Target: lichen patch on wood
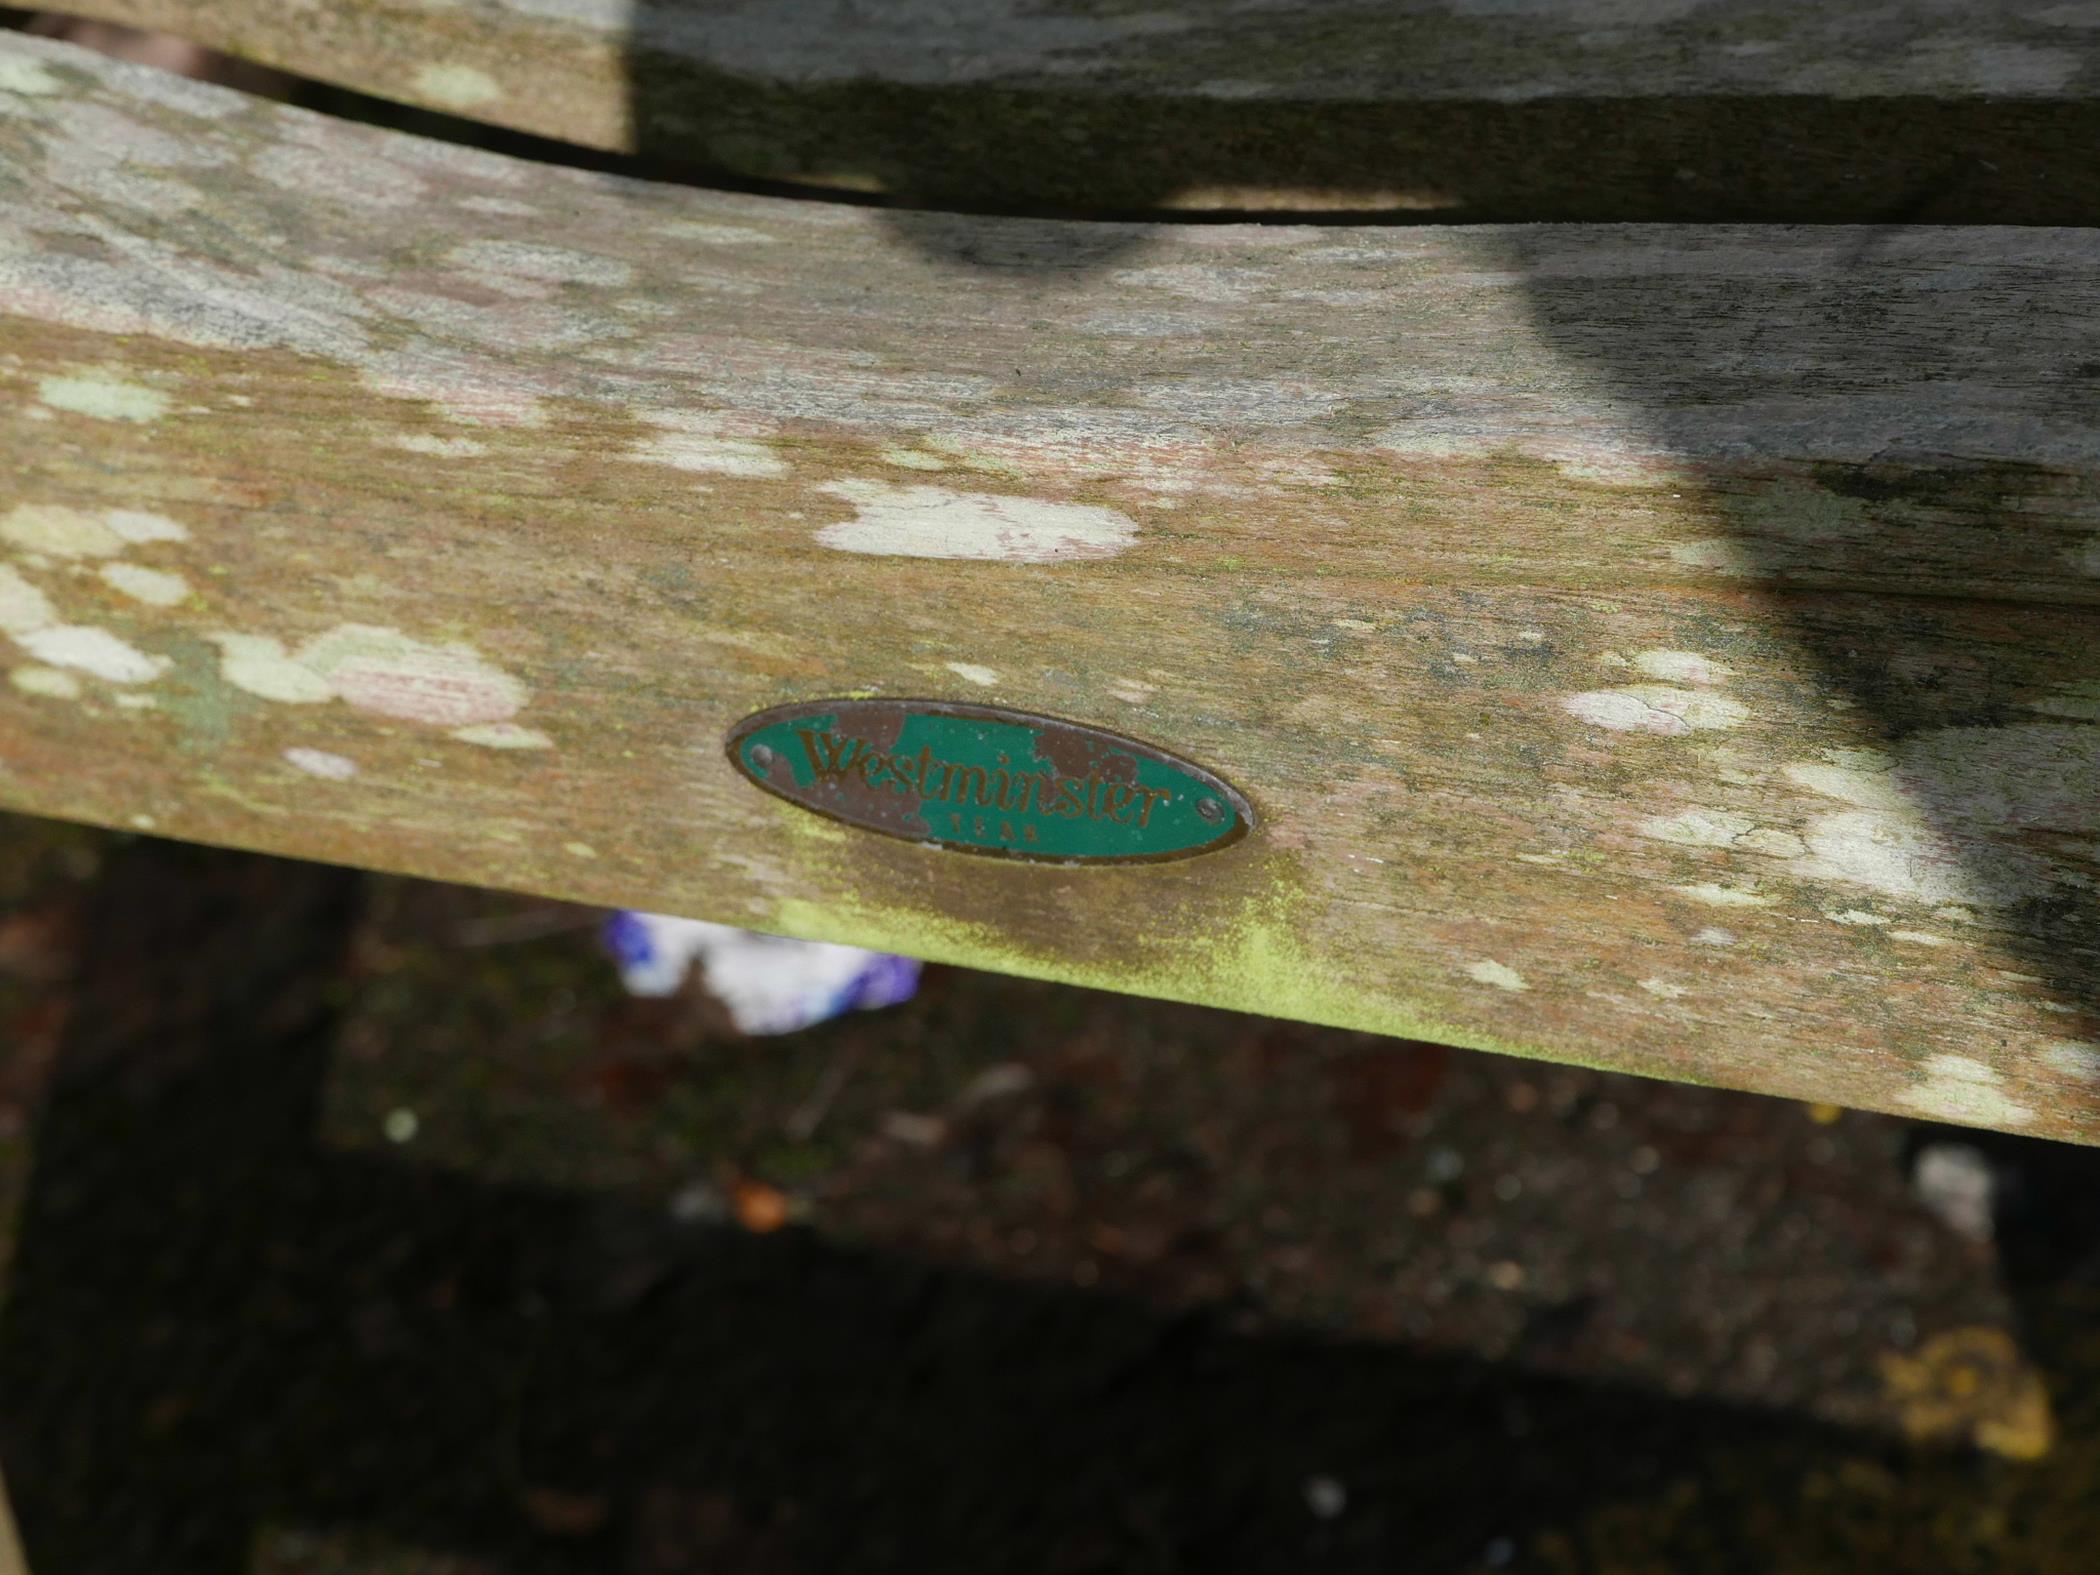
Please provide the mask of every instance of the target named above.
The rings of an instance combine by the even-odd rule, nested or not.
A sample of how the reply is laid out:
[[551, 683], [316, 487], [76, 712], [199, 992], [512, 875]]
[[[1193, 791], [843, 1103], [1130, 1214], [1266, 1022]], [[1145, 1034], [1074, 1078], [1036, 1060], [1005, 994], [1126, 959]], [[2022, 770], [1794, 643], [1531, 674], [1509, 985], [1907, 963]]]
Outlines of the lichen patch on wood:
[[[2100, 1139], [2094, 999], [2100, 740], [2089, 661], [2100, 581], [2066, 569], [2100, 534], [2086, 366], [2100, 363], [2099, 245], [2089, 231], [1192, 227], [941, 218], [977, 272], [917, 243], [893, 215], [554, 171], [261, 105], [28, 40], [2, 40], [12, 80], [50, 80], [0, 121], [0, 799], [16, 807], [210, 840], [721, 919], [1154, 994], [1791, 1094]], [[1112, 724], [1219, 771], [1250, 795], [1262, 829], [1230, 850], [1170, 868], [1075, 871], [962, 862], [797, 815], [734, 776], [719, 741], [741, 716], [789, 700], [934, 691]], [[1801, 376], [1834, 343], [1855, 355], [1844, 380]]]
[[822, 544], [845, 552], [926, 558], [1044, 563], [1111, 557], [1127, 548], [1137, 537], [1136, 523], [1122, 512], [1097, 506], [1005, 494], [970, 493], [929, 485], [899, 486], [881, 482], [828, 482], [816, 489], [842, 498], [857, 510], [852, 520], [825, 526], [816, 536]]

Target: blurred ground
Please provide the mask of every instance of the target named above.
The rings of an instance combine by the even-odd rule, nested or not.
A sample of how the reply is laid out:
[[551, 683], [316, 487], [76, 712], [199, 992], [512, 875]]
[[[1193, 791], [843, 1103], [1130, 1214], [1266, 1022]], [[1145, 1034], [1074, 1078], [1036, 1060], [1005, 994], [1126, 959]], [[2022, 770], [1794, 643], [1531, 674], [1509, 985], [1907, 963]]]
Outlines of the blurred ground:
[[912, 1005], [773, 1040], [738, 1040], [706, 1000], [630, 1002], [597, 948], [596, 914], [530, 900], [0, 820], [0, 862], [0, 1455], [38, 1575], [77, 1572], [910, 1571], [2093, 1570], [2100, 1519], [2100, 1247], [2089, 1153], [944, 969]]

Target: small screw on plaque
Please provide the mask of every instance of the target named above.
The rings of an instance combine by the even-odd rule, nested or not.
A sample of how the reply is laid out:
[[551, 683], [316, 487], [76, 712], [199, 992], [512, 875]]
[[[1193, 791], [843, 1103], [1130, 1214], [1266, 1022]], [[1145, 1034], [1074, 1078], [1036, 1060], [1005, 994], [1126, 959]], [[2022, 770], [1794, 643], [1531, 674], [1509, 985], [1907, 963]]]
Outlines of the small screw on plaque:
[[1211, 823], [1217, 823], [1225, 819], [1226, 807], [1221, 801], [1213, 797], [1203, 797], [1198, 800], [1196, 810], [1200, 817]]
[[762, 772], [769, 772], [775, 758], [773, 750], [765, 744], [756, 744], [749, 750], [747, 758], [753, 767]]

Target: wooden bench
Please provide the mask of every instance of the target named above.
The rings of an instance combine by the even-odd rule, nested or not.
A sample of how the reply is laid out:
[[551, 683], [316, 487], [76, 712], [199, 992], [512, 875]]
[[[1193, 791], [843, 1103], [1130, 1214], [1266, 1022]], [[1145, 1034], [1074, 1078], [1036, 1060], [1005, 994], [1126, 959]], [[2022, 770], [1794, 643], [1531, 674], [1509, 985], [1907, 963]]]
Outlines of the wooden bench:
[[[695, 916], [1144, 994], [2065, 1138], [2100, 1138], [2100, 420], [2094, 6], [2011, 21], [1886, 6], [1868, 23], [1782, 0], [1610, 22], [1371, 2], [1129, 15], [1003, 5], [918, 30], [845, 5], [90, 0], [83, 12], [170, 29], [318, 80], [717, 182], [644, 181], [281, 106], [19, 35], [0, 40], [0, 803], [158, 834]], [[1253, 833], [1200, 858], [1103, 868], [978, 858], [813, 817], [740, 777], [723, 741], [767, 706], [901, 696], [1044, 713], [1154, 744], [1245, 793]]]

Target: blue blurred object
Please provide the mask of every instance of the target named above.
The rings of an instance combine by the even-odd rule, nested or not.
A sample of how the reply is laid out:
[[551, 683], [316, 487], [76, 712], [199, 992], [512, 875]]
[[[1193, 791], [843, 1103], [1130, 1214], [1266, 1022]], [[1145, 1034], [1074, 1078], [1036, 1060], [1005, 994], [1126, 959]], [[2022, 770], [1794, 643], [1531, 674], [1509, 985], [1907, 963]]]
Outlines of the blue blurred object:
[[653, 998], [677, 993], [696, 964], [709, 991], [724, 1003], [739, 1030], [756, 1035], [789, 1033], [849, 1012], [899, 1004], [915, 995], [923, 965], [918, 960], [849, 946], [769, 936], [715, 923], [620, 909], [604, 924], [603, 939], [630, 993]]

